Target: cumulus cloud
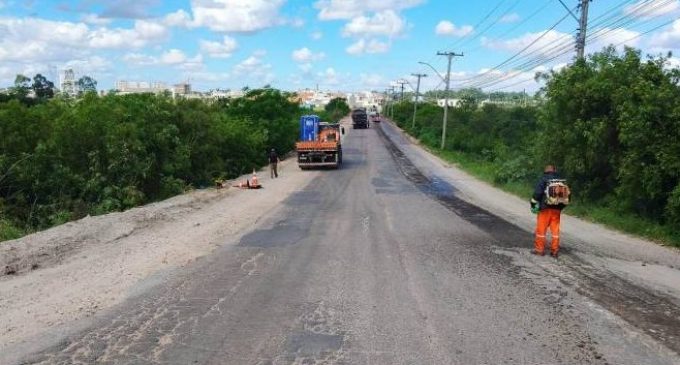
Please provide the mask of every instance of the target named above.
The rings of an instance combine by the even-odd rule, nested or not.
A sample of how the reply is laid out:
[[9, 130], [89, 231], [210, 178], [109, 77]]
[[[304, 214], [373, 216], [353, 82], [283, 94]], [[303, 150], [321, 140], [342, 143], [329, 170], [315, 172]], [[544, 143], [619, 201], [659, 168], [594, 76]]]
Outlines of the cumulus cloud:
[[469, 25], [465, 25], [459, 27], [449, 21], [440, 21], [437, 25], [434, 32], [438, 35], [452, 36], [457, 37], [463, 37], [469, 34], [473, 31], [473, 27]]
[[352, 19], [368, 12], [380, 12], [390, 10], [396, 12], [423, 4], [426, 0], [320, 0], [315, 3], [314, 7], [319, 10], [318, 18], [324, 20]]
[[592, 33], [591, 36], [599, 38], [592, 42], [588, 43], [585, 51], [590, 52], [598, 51], [602, 48], [611, 44], [616, 45], [623, 43], [627, 46], [636, 47], [640, 40], [637, 36], [640, 36], [640, 32], [623, 28], [619, 29], [603, 28]]
[[386, 10], [376, 13], [372, 17], [362, 16], [354, 18], [344, 26], [342, 32], [344, 36], [361, 36], [382, 35], [392, 37], [397, 36], [403, 33], [406, 27], [406, 21], [393, 10]]
[[381, 42], [375, 39], [368, 40], [367, 42], [363, 37], [356, 42], [347, 47], [346, 50], [347, 53], [353, 55], [358, 55], [366, 53], [369, 54], [384, 53], [388, 51], [391, 46], [387, 43]]
[[156, 57], [140, 53], [128, 53], [123, 56], [122, 60], [132, 67], [142, 67], [163, 65], [172, 67], [183, 70], [201, 70], [205, 68], [202, 55], [199, 54], [191, 58], [190, 58], [182, 51], [178, 49], [171, 49]]
[[243, 80], [248, 80], [264, 84], [270, 84], [275, 80], [275, 76], [272, 70], [272, 65], [264, 62], [263, 58], [266, 54], [266, 52], [262, 50], [255, 52], [250, 56], [236, 65], [233, 69], [233, 76]]
[[189, 13], [182, 9], [180, 9], [172, 13], [167, 14], [163, 19], [163, 23], [167, 26], [176, 27], [189, 27], [192, 21]]
[[214, 31], [223, 32], [253, 32], [274, 26], [284, 24], [285, 21], [279, 12], [285, 0], [192, 0], [192, 4], [193, 20], [191, 25], [197, 27], [206, 27]]
[[170, 50], [162, 54], [160, 58], [161, 63], [172, 65], [173, 64], [177, 64], [185, 62], [187, 60], [187, 56], [181, 50], [175, 49], [170, 49]]
[[624, 14], [637, 18], [648, 19], [654, 18], [662, 15], [666, 15], [679, 9], [680, 9], [680, 0], [675, 0], [671, 2], [667, 0], [641, 0], [633, 4], [629, 5], [624, 8]]
[[313, 40], [319, 40], [323, 38], [323, 33], [319, 31], [318, 31], [311, 33], [310, 36]]
[[230, 57], [238, 47], [236, 40], [228, 36], [224, 36], [222, 42], [206, 41], [204, 40], [200, 41], [200, 47], [202, 52], [206, 53], [210, 56], [216, 58], [226, 58]]
[[667, 28], [658, 33], [654, 34], [650, 39], [649, 43], [651, 47], [658, 49], [672, 49], [676, 50], [680, 49], [680, 20], [676, 20]]
[[292, 59], [297, 62], [308, 63], [321, 60], [325, 57], [325, 54], [322, 52], [315, 53], [305, 47], [300, 49], [292, 51]]
[[75, 58], [81, 58], [97, 49], [131, 49], [144, 47], [167, 39], [169, 33], [165, 27], [152, 21], [142, 20], [135, 21], [133, 28], [120, 28], [92, 27], [84, 23], [56, 21], [28, 17], [30, 18], [0, 18], [0, 27], [3, 31], [0, 40], [0, 61], [25, 63], [36, 62], [52, 62], [65, 61]]

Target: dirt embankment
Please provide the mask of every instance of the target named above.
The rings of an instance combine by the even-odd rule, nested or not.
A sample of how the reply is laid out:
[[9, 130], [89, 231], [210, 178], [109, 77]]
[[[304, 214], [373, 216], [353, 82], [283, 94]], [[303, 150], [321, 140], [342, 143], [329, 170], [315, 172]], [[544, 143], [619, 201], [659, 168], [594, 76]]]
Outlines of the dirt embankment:
[[[259, 172], [259, 179], [265, 188], [258, 190], [244, 190], [233, 187], [195, 191], [160, 202], [118, 213], [89, 217], [22, 238], [0, 244], [0, 354], [50, 330], [67, 328], [66, 324], [87, 317], [121, 302], [136, 291], [140, 291], [139, 284], [152, 275], [160, 276], [174, 268], [180, 268], [198, 257], [205, 255], [221, 245], [236, 242], [241, 234], [274, 208], [291, 193], [302, 188], [317, 172], [301, 172], [292, 158], [281, 163], [281, 173], [279, 179], [270, 179], [268, 169]], [[235, 183], [251, 176], [247, 175], [236, 180]]]

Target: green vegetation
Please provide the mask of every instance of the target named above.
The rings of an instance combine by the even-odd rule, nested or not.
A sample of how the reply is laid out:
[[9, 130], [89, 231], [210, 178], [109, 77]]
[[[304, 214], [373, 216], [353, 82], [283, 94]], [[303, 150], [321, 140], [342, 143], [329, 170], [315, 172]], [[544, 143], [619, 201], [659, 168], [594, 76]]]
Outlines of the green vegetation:
[[331, 100], [325, 107], [323, 111], [318, 114], [322, 121], [332, 123], [337, 123], [341, 119], [346, 116], [350, 113], [350, 108], [346, 101], [346, 99], [337, 97]]
[[[193, 187], [211, 186], [217, 178], [232, 178], [266, 164], [266, 150], [273, 147], [283, 154], [291, 149], [296, 137], [300, 110], [289, 94], [273, 89], [249, 90], [243, 98], [207, 102], [196, 100], [174, 100], [166, 96], [148, 94], [99, 96], [95, 93], [85, 93], [79, 100], [52, 98], [45, 92], [33, 100], [24, 88], [15, 92], [0, 105], [0, 240], [18, 237], [25, 232], [48, 227], [88, 215], [121, 210], [173, 196]], [[45, 80], [36, 76], [38, 88], [48, 85]], [[95, 86], [92, 80], [84, 80], [91, 87]], [[20, 85], [29, 85], [23, 77]]]
[[666, 57], [642, 59], [638, 51], [626, 49], [621, 55], [610, 47], [558, 72], [541, 75], [547, 83], [540, 96], [544, 100], [536, 106], [525, 107], [487, 104], [478, 108], [477, 100], [472, 98], [459, 107], [450, 110], [445, 151], [439, 151], [443, 110], [435, 105], [420, 105], [415, 128], [411, 129], [412, 103], [401, 103], [394, 107], [395, 121], [429, 148], [483, 179], [523, 197], [528, 198], [543, 166], [548, 162], [557, 164], [571, 185], [575, 200], [568, 212], [631, 233], [640, 235], [669, 244], [680, 246], [680, 233], [676, 229], [680, 224], [680, 69], [669, 69]]

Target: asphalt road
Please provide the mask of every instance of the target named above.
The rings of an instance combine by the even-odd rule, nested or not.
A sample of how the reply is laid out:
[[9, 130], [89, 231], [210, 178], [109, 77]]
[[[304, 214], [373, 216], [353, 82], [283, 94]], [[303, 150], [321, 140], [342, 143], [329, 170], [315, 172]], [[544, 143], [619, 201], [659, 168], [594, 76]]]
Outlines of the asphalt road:
[[[613, 289], [599, 287], [603, 281], [565, 254], [564, 264], [579, 285], [574, 288], [530, 277], [498, 249], [528, 252], [533, 236], [494, 215], [456, 197], [456, 187], [422, 173], [374, 123], [369, 130], [351, 130], [344, 146], [344, 167], [325, 171], [273, 212], [267, 212], [260, 224], [236, 242], [227, 242], [213, 254], [168, 277], [165, 283], [115, 309], [87, 330], [27, 359], [25, 363], [76, 364], [425, 364], [678, 364], [674, 346], [680, 320], [677, 305], [611, 277]], [[644, 330], [651, 325], [666, 335], [652, 338]], [[646, 315], [644, 304], [653, 305]], [[660, 310], [668, 315], [657, 319]]]

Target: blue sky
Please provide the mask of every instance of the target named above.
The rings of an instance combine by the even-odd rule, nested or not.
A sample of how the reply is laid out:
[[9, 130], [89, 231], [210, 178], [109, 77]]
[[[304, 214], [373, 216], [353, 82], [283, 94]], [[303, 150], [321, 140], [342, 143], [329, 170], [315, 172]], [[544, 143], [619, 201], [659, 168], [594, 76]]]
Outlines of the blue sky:
[[[62, 69], [73, 68], [78, 75], [89, 75], [98, 80], [100, 90], [112, 88], [116, 80], [161, 81], [170, 84], [188, 81], [198, 90], [258, 87], [268, 84], [287, 90], [317, 87], [341, 91], [383, 90], [400, 78], [415, 84], [411, 73], [428, 73], [423, 83], [423, 89], [442, 88], [441, 80], [431, 69], [417, 62], [428, 62], [443, 75], [446, 67], [445, 57], [435, 55], [438, 50], [464, 53], [464, 57], [455, 58], [452, 71], [452, 87], [476, 86], [491, 90], [535, 90], [538, 86], [533, 79], [534, 73], [567, 64], [574, 55], [572, 40], [578, 24], [557, 0], [499, 0], [477, 1], [441, 0], [123, 0], [116, 1], [94, 0], [0, 0], [0, 87], [11, 85], [17, 72], [31, 75], [40, 72], [55, 80]], [[596, 50], [607, 44], [631, 45], [653, 54], [680, 51], [680, 0], [596, 0], [591, 3], [588, 51]], [[577, 0], [562, 0], [578, 17]], [[678, 58], [672, 58], [670, 67], [679, 65]]]

